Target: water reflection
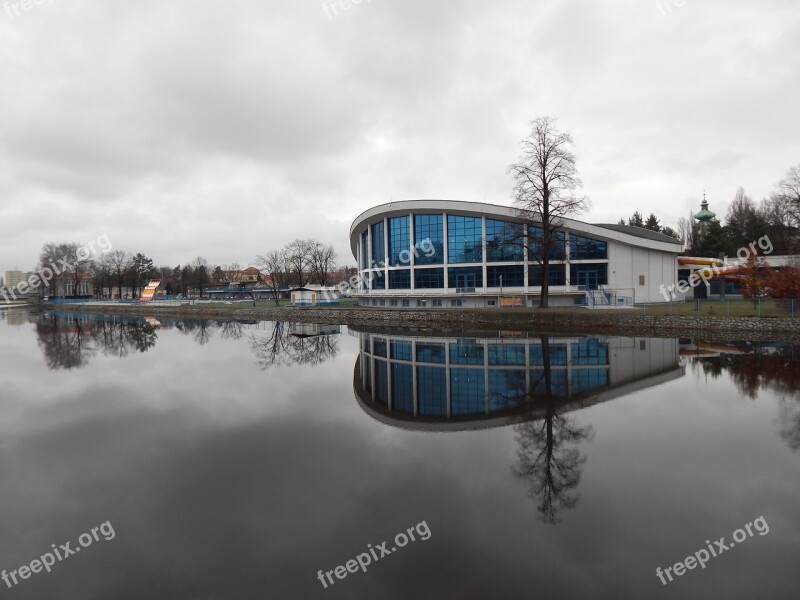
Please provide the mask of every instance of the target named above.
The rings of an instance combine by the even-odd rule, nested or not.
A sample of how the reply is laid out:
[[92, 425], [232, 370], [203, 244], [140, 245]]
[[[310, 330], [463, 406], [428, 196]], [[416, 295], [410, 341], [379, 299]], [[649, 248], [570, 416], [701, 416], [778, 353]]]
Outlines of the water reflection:
[[216, 335], [222, 340], [240, 340], [250, 331], [250, 345], [262, 370], [276, 366], [317, 365], [334, 358], [338, 352], [338, 343], [335, 337], [342, 328], [335, 326], [249, 321], [244, 322], [203, 319], [178, 319], [166, 317], [90, 314], [78, 312], [54, 311], [24, 316], [36, 325], [37, 342], [43, 353], [48, 368], [52, 370], [84, 368], [95, 355], [123, 357], [131, 354], [147, 352], [157, 344], [159, 329], [174, 329], [187, 336], [191, 336], [200, 346], [206, 346]]
[[616, 338], [531, 336], [507, 337], [467, 337], [391, 335], [362, 331], [359, 356], [354, 373], [355, 396], [364, 410], [379, 421], [410, 429], [439, 430], [473, 429], [513, 424], [517, 446], [517, 462], [512, 471], [526, 481], [542, 521], [558, 523], [560, 510], [575, 508], [578, 501], [577, 489], [586, 459], [579, 446], [593, 438], [592, 425], [580, 426], [570, 412], [682, 376], [677, 340]]
[[780, 342], [762, 343], [743, 342], [724, 344], [685, 340], [681, 344], [680, 352], [693, 371], [717, 379], [726, 371], [742, 395], [755, 401], [763, 390], [771, 392], [778, 398], [779, 408], [780, 435], [794, 452], [800, 452], [800, 367], [800, 345]]

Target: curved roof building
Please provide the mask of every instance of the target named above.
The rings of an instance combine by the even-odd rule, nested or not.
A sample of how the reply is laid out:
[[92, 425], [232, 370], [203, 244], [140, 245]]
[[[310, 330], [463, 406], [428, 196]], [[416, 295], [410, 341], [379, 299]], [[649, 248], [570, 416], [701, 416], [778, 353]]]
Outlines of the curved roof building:
[[[361, 275], [357, 294], [364, 305], [390, 307], [537, 306], [541, 292], [542, 272], [539, 239], [541, 228], [534, 223], [523, 223], [515, 209], [507, 206], [448, 200], [406, 200], [379, 205], [364, 212], [355, 219], [350, 230], [350, 245]], [[679, 240], [651, 231], [623, 225], [591, 224], [571, 219], [562, 219], [549, 252], [550, 266], [548, 274], [550, 305], [594, 304], [625, 305], [635, 302], [664, 301], [659, 289], [677, 283], [676, 257], [683, 250]]]

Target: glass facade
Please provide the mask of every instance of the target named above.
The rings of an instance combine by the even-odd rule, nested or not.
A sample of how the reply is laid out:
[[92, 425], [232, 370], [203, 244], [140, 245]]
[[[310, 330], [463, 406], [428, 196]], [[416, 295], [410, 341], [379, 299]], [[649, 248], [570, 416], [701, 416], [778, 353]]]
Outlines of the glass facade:
[[416, 358], [417, 362], [432, 363], [439, 363], [443, 364], [446, 362], [445, 355], [445, 344], [430, 344], [418, 343], [416, 347]]
[[[566, 266], [563, 264], [548, 264], [548, 282], [550, 286], [563, 286], [567, 285], [566, 276]], [[535, 264], [529, 266], [529, 286], [541, 286], [543, 281], [542, 272], [542, 266]]]
[[444, 288], [444, 268], [432, 268], [428, 269], [415, 269], [415, 281], [414, 285], [416, 289], [439, 289]]
[[377, 290], [381, 290], [386, 289], [386, 279], [383, 271], [373, 271], [370, 273], [369, 284], [370, 289]]
[[518, 224], [486, 218], [486, 258], [487, 262], [515, 261], [523, 261], [523, 244], [522, 227]]
[[447, 219], [448, 225], [448, 263], [456, 264], [461, 263], [477, 263], [482, 262], [482, 240], [482, 217], [469, 217], [453, 215], [448, 215]]
[[375, 388], [374, 397], [377, 402], [384, 405], [388, 405], [388, 371], [387, 362], [383, 360], [375, 360], [374, 363]]
[[372, 254], [371, 258], [373, 266], [377, 267], [384, 266], [385, 262], [384, 229], [384, 224], [382, 221], [371, 226], [371, 246]]
[[395, 360], [400, 360], [411, 361], [412, 357], [412, 346], [410, 342], [398, 341], [391, 341], [391, 358]]
[[607, 285], [608, 281], [608, 263], [583, 263], [579, 264], [570, 264], [570, 281], [571, 285], [581, 285], [585, 286], [589, 289], [597, 289], [599, 285]]
[[488, 359], [489, 365], [525, 365], [525, 346], [521, 344], [493, 344], [488, 346]]
[[599, 259], [607, 259], [607, 243], [603, 241], [578, 236], [574, 234], [570, 234], [569, 246], [570, 248], [570, 260]]
[[368, 246], [368, 233], [365, 229], [361, 236], [361, 268], [365, 269], [369, 267]]
[[487, 266], [487, 287], [524, 287], [524, 265], [503, 265], [501, 266]]
[[410, 269], [404, 269], [402, 270], [397, 270], [389, 271], [389, 289], [411, 289], [411, 273]]
[[[529, 240], [529, 260], [536, 261], [542, 261], [544, 256], [543, 247], [543, 240], [544, 230], [540, 227], [530, 227], [528, 232]], [[564, 231], [558, 230], [551, 233], [551, 241], [548, 256], [549, 260], [558, 261], [566, 260], [566, 236]]]
[[608, 348], [608, 343], [599, 340], [595, 338], [584, 338], [578, 343], [571, 344], [571, 359], [573, 365], [609, 365]]
[[526, 395], [526, 373], [522, 370], [491, 370], [488, 375], [489, 381], [489, 408], [490, 412], [504, 411], [516, 408], [521, 405]]
[[[444, 245], [443, 214], [416, 214], [414, 217], [414, 237], [418, 255], [415, 258], [415, 265], [423, 265], [442, 264], [444, 257]], [[425, 252], [422, 246], [422, 242], [429, 239], [432, 244], [435, 252]]]
[[480, 369], [452, 368], [450, 374], [451, 412], [452, 416], [485, 413], [484, 371]]
[[482, 344], [450, 344], [450, 364], [475, 365], [484, 365], [484, 348]]
[[376, 338], [373, 342], [373, 355], [381, 357], [387, 357], [387, 343], [385, 339]]
[[402, 216], [388, 219], [389, 238], [389, 266], [403, 266], [409, 264], [411, 254], [410, 231], [409, 216]]
[[[567, 366], [567, 346], [560, 344], [549, 344], [550, 366]], [[530, 345], [529, 356], [529, 364], [532, 366], [540, 366], [545, 365], [542, 346], [540, 344]]]
[[392, 409], [399, 412], [409, 414], [413, 414], [414, 410], [413, 387], [413, 367], [409, 364], [399, 364], [393, 363], [391, 367], [392, 379]]
[[447, 416], [446, 381], [446, 371], [445, 367], [417, 366], [417, 393], [419, 409], [419, 414], [430, 416]]
[[483, 287], [483, 267], [448, 267], [448, 286], [451, 288], [478, 288]]

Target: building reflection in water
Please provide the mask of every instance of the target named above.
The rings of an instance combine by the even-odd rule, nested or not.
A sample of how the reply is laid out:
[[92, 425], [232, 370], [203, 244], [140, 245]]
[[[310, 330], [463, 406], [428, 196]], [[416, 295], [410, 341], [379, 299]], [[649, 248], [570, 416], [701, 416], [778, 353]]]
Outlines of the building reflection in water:
[[367, 331], [360, 333], [360, 352], [354, 372], [354, 388], [357, 400], [368, 414], [380, 421], [405, 428], [439, 431], [473, 429], [513, 424], [518, 449], [514, 475], [525, 480], [543, 522], [558, 523], [560, 510], [573, 508], [578, 502], [577, 489], [585, 459], [578, 446], [593, 437], [593, 427], [577, 425], [573, 411], [683, 376], [684, 368], [680, 366], [677, 340], [666, 339], [527, 336], [460, 337], [392, 335]]

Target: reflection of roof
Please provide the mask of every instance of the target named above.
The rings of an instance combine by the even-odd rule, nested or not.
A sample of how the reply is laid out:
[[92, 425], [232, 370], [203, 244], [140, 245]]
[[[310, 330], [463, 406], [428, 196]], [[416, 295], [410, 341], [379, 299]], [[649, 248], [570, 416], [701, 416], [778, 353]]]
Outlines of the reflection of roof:
[[664, 234], [639, 227], [617, 224], [598, 224], [597, 226], [619, 232], [654, 241], [668, 242], [675, 243], [681, 243], [675, 238]]

